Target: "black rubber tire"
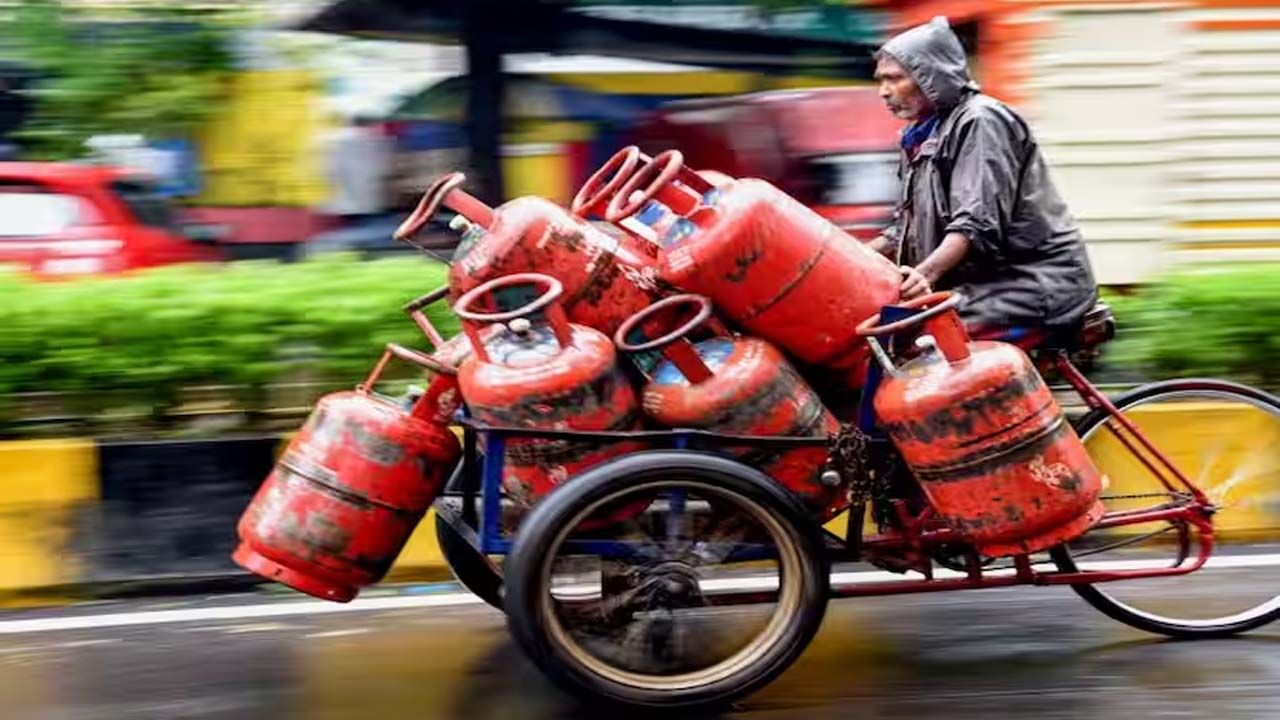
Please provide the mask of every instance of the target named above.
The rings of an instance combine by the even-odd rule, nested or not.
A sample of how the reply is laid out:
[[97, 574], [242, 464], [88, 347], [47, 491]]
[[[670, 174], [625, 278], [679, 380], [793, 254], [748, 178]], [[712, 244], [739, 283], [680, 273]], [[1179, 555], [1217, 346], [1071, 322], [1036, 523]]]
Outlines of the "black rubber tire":
[[[782, 673], [806, 648], [822, 622], [829, 595], [829, 562], [824, 552], [819, 527], [797, 500], [764, 474], [728, 458], [690, 451], [654, 451], [631, 454], [597, 467], [563, 484], [539, 502], [521, 525], [514, 550], [506, 562], [508, 628], [528, 657], [550, 678], [569, 692], [594, 700], [630, 707], [690, 709], [721, 705], [752, 692]], [[763, 652], [762, 657], [742, 670], [707, 685], [672, 691], [625, 685], [594, 673], [556, 645], [545, 628], [542, 579], [544, 567], [563, 528], [591, 505], [615, 493], [674, 478], [696, 481], [733, 493], [771, 514], [794, 544], [802, 567], [796, 568], [802, 579], [797, 612], [789, 620], [779, 640]]]
[[435, 531], [439, 547], [453, 575], [461, 585], [489, 605], [500, 611], [504, 611], [503, 591], [503, 579], [501, 574], [447, 522], [440, 515], [435, 515]]
[[[1071, 585], [1073, 590], [1093, 607], [1116, 621], [1147, 632], [1182, 639], [1200, 639], [1228, 637], [1264, 626], [1280, 618], [1280, 607], [1255, 617], [1242, 619], [1236, 622], [1213, 625], [1192, 625], [1167, 622], [1136, 613], [1092, 584]], [[1196, 391], [1208, 391], [1230, 395], [1271, 406], [1280, 412], [1280, 398], [1261, 390], [1233, 382], [1211, 379], [1178, 379], [1142, 385], [1111, 400], [1120, 412], [1139, 402], [1163, 395]], [[1105, 421], [1110, 416], [1102, 409], [1094, 409], [1079, 418], [1075, 424], [1076, 431], [1082, 438], [1097, 425]], [[1058, 569], [1064, 572], [1077, 572], [1077, 566], [1068, 548], [1061, 544], [1049, 552]]]

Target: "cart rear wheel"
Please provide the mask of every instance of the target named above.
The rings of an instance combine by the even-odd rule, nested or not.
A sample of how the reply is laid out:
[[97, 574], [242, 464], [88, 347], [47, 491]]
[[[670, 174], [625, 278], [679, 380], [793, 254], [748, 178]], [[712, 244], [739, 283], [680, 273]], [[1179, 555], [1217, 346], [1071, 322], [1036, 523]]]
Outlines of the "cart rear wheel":
[[[1280, 398], [1254, 388], [1216, 380], [1174, 380], [1140, 387], [1113, 400], [1115, 406], [1213, 502], [1214, 552], [1206, 567], [1186, 575], [1073, 586], [1074, 591], [1109, 617], [1144, 631], [1184, 638], [1229, 636], [1265, 625], [1280, 617], [1280, 573], [1276, 573], [1276, 545], [1280, 537]], [[1182, 524], [1163, 521], [1094, 531], [1053, 551], [1053, 559], [1061, 570], [1173, 566], [1195, 560], [1195, 532]], [[1108, 415], [1095, 409], [1076, 422], [1077, 431], [1097, 466], [1112, 482], [1102, 499], [1109, 512], [1138, 510], [1177, 500], [1107, 428]]]
[[[633, 454], [594, 469], [560, 486], [536, 506], [523, 524], [506, 567], [508, 627], [524, 651], [547, 674], [572, 692], [627, 705], [685, 707], [719, 704], [753, 691], [786, 669], [805, 648], [821, 623], [828, 597], [828, 568], [817, 524], [792, 497], [758, 471], [722, 457], [682, 451]], [[617, 507], [645, 505], [646, 511], [605, 528], [590, 518], [609, 517]]]

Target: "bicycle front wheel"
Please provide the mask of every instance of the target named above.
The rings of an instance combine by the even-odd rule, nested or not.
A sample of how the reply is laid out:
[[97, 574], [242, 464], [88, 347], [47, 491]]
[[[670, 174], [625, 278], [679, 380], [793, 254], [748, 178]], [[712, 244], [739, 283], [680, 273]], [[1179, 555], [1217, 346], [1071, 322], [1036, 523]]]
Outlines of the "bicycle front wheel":
[[[1218, 380], [1176, 380], [1143, 386], [1114, 400], [1115, 405], [1171, 462], [1219, 508], [1213, 517], [1215, 550], [1206, 567], [1186, 575], [1072, 587], [1086, 601], [1112, 618], [1142, 630], [1174, 637], [1223, 637], [1257, 628], [1280, 617], [1280, 398], [1254, 388]], [[1196, 552], [1195, 531], [1182, 524], [1163, 521], [1094, 531], [1054, 551], [1054, 559], [1063, 571], [1157, 567], [1193, 562]], [[1149, 508], [1178, 500], [1108, 426], [1109, 415], [1095, 409], [1077, 421], [1077, 431], [1097, 466], [1111, 480], [1103, 499], [1109, 513]]]

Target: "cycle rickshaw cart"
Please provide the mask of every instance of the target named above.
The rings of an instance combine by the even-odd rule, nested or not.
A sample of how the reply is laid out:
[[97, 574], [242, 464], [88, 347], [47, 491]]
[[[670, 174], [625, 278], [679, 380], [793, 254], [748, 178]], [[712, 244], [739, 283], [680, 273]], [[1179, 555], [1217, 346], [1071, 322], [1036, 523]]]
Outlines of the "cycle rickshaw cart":
[[[1178, 599], [1175, 593], [1124, 592], [1120, 588], [1178, 581], [1204, 572], [1207, 565], [1249, 569], [1251, 554], [1218, 554], [1225, 543], [1250, 543], [1274, 530], [1267, 511], [1271, 483], [1280, 482], [1280, 399], [1258, 389], [1213, 379], [1158, 381], [1109, 399], [1090, 384], [1071, 358], [1108, 340], [1113, 327], [1108, 310], [1031, 352], [1038, 368], [1058, 373], [1088, 408], [1070, 424], [1111, 480], [1095, 511], [1050, 546], [1018, 553], [1017, 544], [975, 543], [975, 534], [938, 514], [923, 483], [910, 472], [887, 435], [873, 399], [901, 367], [894, 366], [910, 339], [935, 354], [934, 334], [955, 318], [956, 295], [941, 293], [886, 309], [860, 327], [875, 356], [856, 416], [831, 438], [741, 436], [698, 430], [591, 432], [498, 427], [462, 417], [463, 458], [435, 506], [438, 539], [461, 583], [506, 614], [514, 639], [544, 672], [571, 691], [628, 705], [686, 707], [720, 703], [756, 690], [787, 668], [814, 637], [829, 599], [1003, 587], [1066, 585], [1109, 617], [1144, 631], [1184, 638], [1228, 636], [1263, 626], [1280, 616], [1280, 590], [1252, 585], [1233, 594], [1213, 591], [1212, 574], [1195, 597]], [[563, 482], [518, 519], [503, 511], [503, 460], [508, 442], [531, 439], [577, 443], [641, 443], [649, 449], [623, 454]], [[758, 468], [761, 455], [801, 447], [828, 447], [830, 473], [853, 475], [845, 532], [822, 526], [826, 521]], [[832, 573], [833, 564], [862, 561], [893, 573], [866, 581], [868, 573]], [[1006, 505], [1004, 527], [1017, 527], [1022, 508]], [[687, 329], [629, 349], [654, 350]], [[1188, 419], [1203, 418], [1208, 432], [1188, 432]], [[456, 313], [491, 322], [495, 318], [455, 307]]]
[[[1079, 327], [1037, 345], [1034, 361], [1010, 344], [971, 342], [955, 310], [959, 297], [942, 293], [897, 305], [898, 269], [832, 249], [838, 230], [761, 180], [712, 185], [669, 150], [634, 172], [638, 150], [625, 149], [584, 190], [595, 205], [611, 196], [605, 219], [622, 224], [654, 198], [674, 214], [662, 252], [635, 239], [634, 263], [615, 262], [623, 236], [603, 237], [547, 200], [526, 197], [492, 209], [458, 190], [463, 176], [451, 173], [435, 183], [398, 234], [413, 235], [442, 205], [465, 217], [462, 258], [447, 287], [405, 305], [436, 350], [431, 356], [391, 344], [362, 386], [322, 398], [242, 517], [237, 563], [318, 597], [344, 602], [382, 578], [428, 505], [434, 504], [440, 547], [459, 581], [506, 614], [513, 637], [543, 671], [569, 689], [626, 705], [684, 707], [725, 702], [761, 687], [798, 657], [817, 630], [829, 599], [1027, 585], [1067, 585], [1100, 611], [1135, 628], [1175, 637], [1221, 637], [1260, 627], [1280, 616], [1280, 593], [1257, 568], [1280, 563], [1252, 543], [1280, 536], [1280, 399], [1260, 390], [1213, 379], [1151, 383], [1108, 400], [1071, 361], [1110, 338], [1109, 313], [1090, 314]], [[822, 275], [814, 293], [792, 293], [773, 341], [799, 359], [846, 370], [872, 355], [858, 408], [838, 420], [816, 399], [823, 431], [730, 433], [688, 429], [634, 430], [639, 411], [652, 416], [647, 382], [642, 408], [615, 371], [614, 347], [633, 356], [640, 374], [658, 373], [693, 348], [687, 333], [713, 320], [709, 298], [756, 336], [729, 304], [750, 290], [770, 303], [805, 275]], [[595, 332], [594, 374], [563, 372], [555, 392], [528, 393], [540, 422], [505, 421], [463, 383], [490, 351], [480, 325], [499, 335], [554, 337], [546, 366], [561, 365], [579, 330]], [[422, 394], [407, 400], [380, 397], [371, 389], [392, 356], [434, 371]], [[465, 344], [442, 338], [420, 312], [453, 291], [475, 362], [460, 363]], [[818, 505], [773, 469], [791, 454], [817, 455], [804, 481], [841, 491], [841, 502]], [[571, 328], [554, 297], [572, 276], [580, 315], [605, 309], [623, 324], [610, 337], [585, 320]], [[503, 312], [476, 312], [466, 298], [537, 278], [545, 293], [507, 296]], [[625, 332], [637, 318], [677, 304], [697, 312], [674, 331]], [[1060, 375], [1089, 409], [1069, 424], [1039, 371]], [[673, 289], [706, 293], [661, 298], [639, 291], [649, 272]], [[837, 333], [830, 355], [802, 356], [813, 335]], [[681, 273], [693, 267], [728, 283], [717, 293]], [[573, 381], [607, 377], [611, 392], [577, 393]], [[865, 562], [884, 575], [830, 571], [845, 562]], [[1216, 584], [1218, 571], [1249, 572], [1250, 583]], [[754, 239], [772, 238], [782, 254], [765, 262]], [[464, 400], [461, 447], [447, 426]], [[858, 313], [823, 314], [843, 299], [857, 299]], [[516, 248], [521, 262], [502, 264], [495, 258]], [[830, 523], [838, 510], [848, 522], [837, 533]], [[495, 387], [479, 382], [471, 390], [493, 396]], [[658, 253], [662, 271], [640, 255]]]

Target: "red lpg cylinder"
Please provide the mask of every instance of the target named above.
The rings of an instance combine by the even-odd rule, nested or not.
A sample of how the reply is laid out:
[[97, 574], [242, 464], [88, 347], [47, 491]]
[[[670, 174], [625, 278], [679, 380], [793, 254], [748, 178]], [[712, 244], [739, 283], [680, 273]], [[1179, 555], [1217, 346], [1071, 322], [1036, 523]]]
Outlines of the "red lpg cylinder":
[[[616, 153], [588, 178], [572, 200], [570, 207], [571, 212], [580, 218], [603, 217], [605, 209], [616, 193], [634, 173], [640, 164], [651, 162], [652, 158], [642, 154], [637, 146], [626, 146]], [[648, 254], [656, 254], [657, 246], [651, 231], [634, 218], [627, 218], [617, 224], [618, 228], [624, 231], [645, 248]]]
[[950, 293], [936, 293], [901, 305], [925, 312], [898, 322], [878, 326], [879, 316], [871, 317], [857, 328], [864, 335], [888, 335], [918, 323], [924, 323], [917, 343], [925, 352], [892, 372], [874, 397], [875, 410], [939, 516], [968, 537], [985, 556], [1003, 556], [1032, 553], [1075, 538], [1097, 522], [1105, 510], [1098, 497], [1106, 483], [1029, 358], [1017, 347], [999, 342], [971, 342], [955, 309], [961, 297]]
[[[428, 420], [446, 424], [452, 422], [456, 411], [461, 407], [463, 400], [458, 384], [456, 371], [472, 353], [471, 343], [466, 334], [460, 333], [447, 340], [443, 338], [423, 312], [426, 307], [447, 297], [449, 293], [449, 286], [443, 286], [406, 304], [403, 308], [415, 322], [435, 348], [430, 357], [444, 367], [453, 371], [448, 373], [430, 371], [421, 402], [433, 411]], [[482, 331], [482, 336], [487, 339], [500, 330], [499, 326], [491, 326]]]
[[515, 199], [493, 209], [458, 188], [466, 176], [454, 172], [439, 179], [429, 188], [412, 214], [396, 231], [396, 238], [407, 242], [433, 217], [441, 205], [460, 214], [473, 227], [455, 253], [450, 274], [450, 288], [455, 299], [490, 279], [514, 273], [537, 271], [558, 279], [565, 288], [564, 310], [573, 321], [611, 334], [628, 316], [648, 305], [657, 296], [655, 246], [624, 235], [614, 236], [604, 232], [546, 199], [530, 196]]
[[400, 403], [371, 393], [387, 362], [394, 357], [422, 365], [443, 376], [452, 371], [416, 351], [390, 344], [366, 382], [352, 392], [338, 392], [321, 399], [237, 524], [240, 544], [232, 556], [236, 563], [255, 573], [323, 599], [346, 603], [355, 597], [359, 587], [381, 581], [440, 490], [462, 454], [457, 436], [433, 419], [437, 412], [425, 395], [407, 409]]
[[[559, 281], [546, 275], [523, 273], [491, 280], [466, 293], [454, 307], [474, 350], [459, 370], [459, 383], [470, 412], [479, 421], [496, 426], [593, 431], [623, 431], [637, 428], [639, 413], [634, 391], [616, 363], [616, 350], [608, 337], [591, 328], [569, 323], [557, 300], [563, 290]], [[561, 481], [616, 455], [643, 448], [636, 442], [607, 443], [511, 437], [506, 444], [503, 484], [506, 495], [525, 510]], [[496, 294], [511, 288], [531, 285], [544, 290], [536, 300], [509, 312], [478, 312], [483, 300], [494, 306]], [[496, 323], [506, 323], [502, 330], [486, 338], [481, 330]]]
[[[574, 214], [585, 219], [595, 216], [603, 218], [608, 204], [640, 166], [651, 164], [655, 159], [643, 153], [637, 146], [631, 145], [619, 150], [586, 181], [574, 198], [570, 207]], [[650, 201], [635, 215], [623, 218], [617, 222], [616, 227], [656, 250], [658, 241], [677, 217], [657, 201]], [[702, 170], [697, 173], [713, 185], [718, 186], [733, 181], [730, 176], [714, 171]]]
[[[660, 424], [671, 428], [700, 428], [741, 435], [808, 437], [826, 437], [839, 430], [839, 423], [776, 348], [764, 340], [733, 336], [712, 317], [712, 303], [699, 295], [679, 295], [662, 300], [628, 320], [614, 338], [622, 351], [639, 354], [660, 350], [665, 360], [657, 363], [636, 363], [650, 379], [642, 393], [642, 405], [647, 415]], [[735, 452], [744, 463], [759, 468], [800, 497], [823, 520], [833, 517], [848, 506], [847, 488], [835, 474], [822, 474], [829, 450], [824, 446], [789, 449], [749, 449]], [[656, 339], [643, 341], [670, 328], [675, 307], [697, 312], [691, 319]], [[690, 332], [709, 321], [713, 336], [695, 343], [688, 339]]]
[[767, 182], [754, 179], [739, 179], [715, 185], [685, 168], [679, 151], [666, 151], [631, 176], [612, 198], [606, 216], [616, 223], [638, 212], [653, 198], [682, 217], [661, 241], [660, 278], [674, 287], [708, 296], [722, 312], [752, 333], [778, 345], [805, 362], [842, 370], [851, 369], [850, 382], [859, 382], [869, 352], [854, 330], [858, 322], [898, 299], [900, 276], [894, 264], [851, 238], [833, 224]]

